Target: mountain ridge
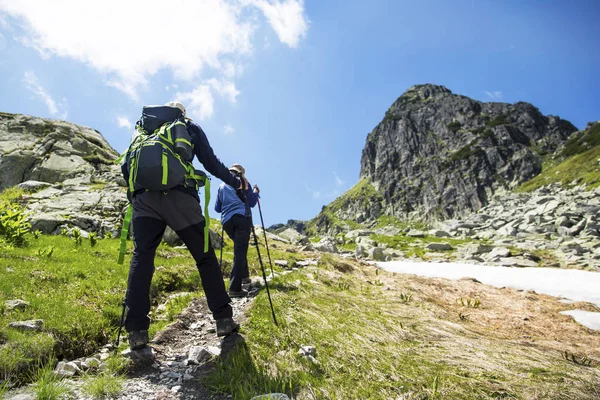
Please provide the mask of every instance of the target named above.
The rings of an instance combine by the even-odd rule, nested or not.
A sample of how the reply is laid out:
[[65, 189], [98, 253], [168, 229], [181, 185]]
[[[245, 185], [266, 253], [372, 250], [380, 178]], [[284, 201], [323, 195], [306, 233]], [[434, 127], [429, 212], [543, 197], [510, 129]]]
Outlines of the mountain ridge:
[[[541, 173], [543, 164], [562, 157], [562, 150], [570, 137], [579, 130], [568, 121], [552, 115], [543, 115], [533, 104], [525, 103], [480, 102], [463, 95], [457, 95], [444, 86], [424, 84], [412, 86], [393, 102], [378, 125], [367, 136], [361, 158], [361, 166], [358, 185], [370, 184], [382, 200], [366, 202], [363, 208], [355, 211], [354, 216], [372, 222], [383, 216], [415, 221], [433, 221], [452, 218], [481, 209], [497, 194], [513, 190]], [[330, 225], [325, 206], [321, 213], [313, 219], [317, 231], [325, 232], [324, 227]], [[354, 204], [333, 211], [338, 219], [352, 219], [349, 210], [358, 206]]]

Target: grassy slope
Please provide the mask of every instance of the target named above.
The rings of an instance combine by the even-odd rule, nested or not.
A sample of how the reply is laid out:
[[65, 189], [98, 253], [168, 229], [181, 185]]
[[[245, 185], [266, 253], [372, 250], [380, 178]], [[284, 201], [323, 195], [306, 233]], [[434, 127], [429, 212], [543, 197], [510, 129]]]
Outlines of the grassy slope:
[[[29, 247], [4, 249], [0, 262], [0, 307], [4, 307], [5, 300], [21, 299], [31, 303], [24, 311], [3, 311], [0, 315], [0, 376], [7, 378], [23, 377], [30, 367], [53, 356], [75, 357], [91, 353], [101, 345], [113, 339], [121, 316], [121, 305], [126, 286], [128, 265], [117, 266], [118, 240], [112, 239], [100, 240], [94, 248], [87, 240], [77, 247], [71, 238], [61, 236], [55, 237], [42, 235], [36, 240], [30, 240]], [[200, 290], [199, 277], [193, 266], [184, 254], [161, 246], [156, 261], [157, 270], [153, 282], [151, 291], [156, 305], [168, 292]], [[42, 333], [20, 333], [8, 327], [9, 322], [30, 319], [44, 319], [44, 328]], [[50, 248], [54, 249], [49, 257], [40, 254]], [[166, 311], [171, 315], [176, 314], [174, 310]]]
[[[123, 266], [116, 263], [119, 245], [118, 239], [102, 239], [93, 247], [85, 238], [80, 246], [70, 237], [41, 235], [37, 240], [30, 234], [28, 247], [18, 248], [0, 244], [2, 251], [0, 255], [0, 380], [25, 381], [38, 369], [38, 364], [64, 356], [68, 359], [93, 353], [100, 346], [115, 339], [119, 323], [126, 286], [129, 261], [133, 245], [128, 241], [128, 253]], [[175, 249], [163, 244], [159, 247], [155, 261], [156, 270], [151, 287], [153, 321], [150, 332], [151, 336], [172, 321], [189, 302], [192, 297], [203, 295], [199, 276], [193, 260], [187, 251]], [[22, 333], [8, 327], [9, 322], [43, 318], [45, 327], [41, 333]], [[270, 243], [270, 252], [273, 259], [300, 260], [304, 257], [280, 249], [276, 243]], [[227, 238], [223, 253], [224, 275], [229, 276], [233, 254], [233, 242]], [[31, 304], [25, 311], [9, 311], [4, 308], [5, 300], [23, 299]], [[257, 275], [261, 273], [255, 248], [249, 250], [249, 266], [251, 274]], [[19, 197], [22, 192], [10, 190], [2, 193], [2, 199]], [[259, 238], [260, 245], [266, 268], [270, 271], [264, 244]], [[158, 314], [155, 307], [166, 302], [166, 309]], [[220, 224], [213, 219], [212, 228], [220, 232]], [[169, 296], [181, 292], [189, 293], [182, 296]]]
[[356, 229], [362, 227], [358, 223], [352, 220], [342, 220], [335, 214], [340, 210], [344, 208], [349, 204], [359, 202], [364, 205], [368, 205], [372, 201], [376, 201], [381, 199], [381, 197], [370, 183], [365, 179], [363, 179], [328, 205], [323, 208], [319, 215], [308, 222], [307, 227], [309, 235], [314, 236], [317, 234], [317, 225], [318, 221], [326, 218], [330, 224], [346, 227], [350, 229]]
[[561, 156], [566, 159], [558, 164], [543, 170], [542, 173], [519, 187], [518, 191], [526, 192], [535, 190], [543, 186], [554, 183], [560, 183], [564, 186], [569, 186], [574, 182], [577, 184], [586, 184], [589, 189], [600, 186], [600, 164], [598, 161], [600, 158], [600, 123], [596, 123], [591, 128], [573, 136], [567, 142]]
[[[232, 394], [234, 399], [247, 399], [261, 393], [284, 392], [298, 399], [367, 399], [596, 399], [600, 394], [599, 350], [595, 344], [600, 338], [600, 333], [590, 331], [557, 312], [568, 307], [553, 298], [509, 289], [494, 289], [469, 281], [456, 282], [391, 274], [324, 256], [318, 266], [277, 278], [271, 290], [280, 326], [274, 326], [265, 293], [261, 293], [250, 310], [250, 318], [243, 328], [244, 341], [224, 360], [219, 360], [217, 370], [204, 381], [215, 390]], [[301, 345], [316, 345], [316, 364], [297, 353]], [[586, 356], [593, 360], [590, 366], [563, 359], [564, 350], [581, 362]], [[477, 309], [472, 305], [479, 299]]]

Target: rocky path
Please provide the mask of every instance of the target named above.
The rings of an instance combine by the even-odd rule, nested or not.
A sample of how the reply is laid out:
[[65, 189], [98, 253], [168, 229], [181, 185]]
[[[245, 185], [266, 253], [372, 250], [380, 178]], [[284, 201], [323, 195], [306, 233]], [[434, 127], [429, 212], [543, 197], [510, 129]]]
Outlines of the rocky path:
[[[164, 400], [171, 399], [194, 400], [226, 400], [228, 396], [211, 394], [209, 390], [203, 386], [200, 379], [214, 369], [214, 361], [217, 356], [225, 356], [237, 344], [245, 339], [238, 332], [222, 339], [217, 337], [214, 321], [204, 298], [197, 298], [192, 300], [188, 307], [179, 315], [177, 319], [154, 337], [149, 348], [133, 352], [126, 350], [123, 355], [134, 359], [134, 366], [127, 376], [122, 391], [117, 398], [131, 400]], [[234, 317], [239, 323], [244, 324], [247, 310], [253, 299], [253, 296], [233, 300]], [[70, 392], [68, 398], [91, 400], [82, 390], [84, 379], [68, 379], [64, 381]], [[32, 388], [25, 387], [8, 394], [7, 400], [32, 400], [36, 398]], [[98, 357], [105, 358], [111, 350], [110, 343], [101, 352]], [[253, 290], [250, 295], [255, 294], [257, 290]]]

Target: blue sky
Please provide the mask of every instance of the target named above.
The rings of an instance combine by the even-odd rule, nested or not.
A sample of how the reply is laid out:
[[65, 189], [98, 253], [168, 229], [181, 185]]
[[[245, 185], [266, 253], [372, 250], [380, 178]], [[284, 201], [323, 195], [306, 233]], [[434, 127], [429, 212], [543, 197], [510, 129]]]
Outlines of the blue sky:
[[251, 182], [260, 184], [265, 224], [315, 217], [319, 210], [358, 181], [361, 153], [367, 135], [381, 120], [390, 104], [413, 84], [438, 83], [453, 91], [482, 101], [531, 102], [545, 114], [557, 115], [583, 128], [587, 122], [600, 119], [600, 1], [481, 1], [382, 1], [220, 0], [155, 2], [151, 1], [0, 1], [0, 111], [63, 119], [98, 129], [118, 152], [126, 149], [135, 122], [144, 104], [160, 104], [177, 99], [187, 105], [189, 115], [204, 128], [216, 153], [225, 164], [242, 163]]

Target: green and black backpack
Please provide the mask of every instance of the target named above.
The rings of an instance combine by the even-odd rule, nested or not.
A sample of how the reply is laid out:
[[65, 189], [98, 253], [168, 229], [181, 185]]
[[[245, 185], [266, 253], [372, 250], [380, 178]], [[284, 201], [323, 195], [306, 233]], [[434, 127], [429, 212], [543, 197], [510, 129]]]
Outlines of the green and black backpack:
[[[206, 221], [205, 226], [205, 252], [208, 251], [208, 233], [209, 225], [208, 204], [210, 200], [210, 181], [204, 172], [195, 169], [192, 162], [194, 155], [194, 146], [187, 129], [183, 113], [179, 108], [167, 106], [144, 106], [141, 118], [136, 123], [134, 136], [127, 151], [120, 156], [117, 162], [125, 162], [129, 173], [128, 190], [130, 194], [141, 191], [165, 191], [179, 186], [188, 187], [193, 187], [197, 190], [204, 186], [205, 194], [204, 212]], [[127, 210], [121, 234], [121, 250], [118, 263], [123, 263], [125, 246], [132, 210], [131, 203]]]

